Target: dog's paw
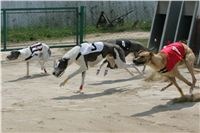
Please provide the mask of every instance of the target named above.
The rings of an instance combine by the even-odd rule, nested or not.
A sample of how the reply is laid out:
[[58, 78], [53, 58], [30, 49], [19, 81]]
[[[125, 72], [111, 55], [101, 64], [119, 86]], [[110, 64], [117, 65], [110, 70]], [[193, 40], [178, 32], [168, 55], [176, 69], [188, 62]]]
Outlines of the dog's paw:
[[100, 72], [99, 68], [96, 73], [96, 75], [99, 75]]
[[166, 90], [166, 88], [163, 88], [160, 90], [161, 92]]
[[108, 74], [108, 70], [105, 70], [104, 72], [104, 76], [106, 76]]
[[73, 93], [79, 94], [83, 94], [85, 93], [79, 90], [77, 91], [76, 91]]
[[61, 87], [65, 85], [65, 82], [62, 82], [62, 84], [61, 82], [59, 86]]

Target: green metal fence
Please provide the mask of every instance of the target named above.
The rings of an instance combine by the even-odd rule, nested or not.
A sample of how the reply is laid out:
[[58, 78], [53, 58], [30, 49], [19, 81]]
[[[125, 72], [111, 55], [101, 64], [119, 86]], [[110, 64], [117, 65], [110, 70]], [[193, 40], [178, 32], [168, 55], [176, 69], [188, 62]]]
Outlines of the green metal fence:
[[[75, 40], [74, 44], [60, 43], [59, 42], [53, 45], [50, 45], [50, 48], [59, 48], [70, 47], [74, 46], [83, 42], [84, 30], [84, 24], [85, 18], [84, 20], [85, 14], [85, 7], [83, 6], [79, 7], [67, 7], [49, 8], [17, 8], [1, 9], [2, 29], [1, 34], [2, 32], [1, 39], [1, 51], [8, 51], [16, 49], [20, 49], [23, 47], [16, 46], [8, 47], [8, 33], [8, 18], [9, 14], [12, 14], [29, 13], [33, 14], [40, 13], [50, 14], [49, 16], [51, 17], [51, 15], [50, 13], [62, 13], [60, 12], [67, 14], [73, 13], [71, 16], [74, 18], [72, 22], [70, 22], [74, 24], [73, 27], [74, 27], [72, 33], [73, 31], [74, 42]], [[70, 19], [70, 18], [71, 17], [67, 18]], [[58, 23], [57, 25], [59, 25]], [[61, 16], [62, 18], [62, 15]]]

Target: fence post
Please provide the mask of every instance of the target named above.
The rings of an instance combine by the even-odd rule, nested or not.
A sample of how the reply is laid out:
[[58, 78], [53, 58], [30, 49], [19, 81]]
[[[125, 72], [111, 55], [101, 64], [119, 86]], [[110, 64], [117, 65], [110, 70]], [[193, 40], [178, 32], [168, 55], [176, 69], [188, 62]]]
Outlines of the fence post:
[[76, 7], [76, 45], [80, 44], [79, 43], [79, 9], [80, 8]]
[[6, 11], [7, 10], [3, 9], [3, 50], [5, 51], [7, 48], [6, 44], [7, 46], [7, 23], [6, 19], [7, 19], [6, 15]]
[[82, 6], [80, 8], [80, 33], [79, 31], [80, 39], [80, 44], [83, 43], [84, 27], [84, 18], [85, 8], [86, 7]]

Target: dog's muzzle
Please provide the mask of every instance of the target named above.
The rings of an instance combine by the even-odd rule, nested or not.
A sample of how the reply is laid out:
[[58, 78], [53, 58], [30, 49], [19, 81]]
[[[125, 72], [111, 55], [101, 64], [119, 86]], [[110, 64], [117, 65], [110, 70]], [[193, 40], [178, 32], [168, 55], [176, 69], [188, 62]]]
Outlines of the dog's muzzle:
[[15, 60], [17, 58], [11, 55], [8, 55], [6, 58], [9, 60]]
[[63, 71], [59, 70], [60, 71], [53, 71], [53, 73], [52, 74], [57, 77], [61, 77], [64, 73], [64, 69]]

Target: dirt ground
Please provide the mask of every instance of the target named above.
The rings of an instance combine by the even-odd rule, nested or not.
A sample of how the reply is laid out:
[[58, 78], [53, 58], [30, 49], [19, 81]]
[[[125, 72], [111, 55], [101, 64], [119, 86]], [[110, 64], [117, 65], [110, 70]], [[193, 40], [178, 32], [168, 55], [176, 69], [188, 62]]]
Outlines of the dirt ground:
[[[130, 76], [126, 71], [121, 69], [115, 70], [110, 70], [107, 76], [103, 76], [104, 69], [103, 68], [99, 76], [96, 76], [96, 71], [97, 67], [89, 68], [86, 75], [86, 82], [84, 88], [84, 94], [78, 94], [74, 92], [78, 90], [81, 80], [81, 76], [78, 75], [72, 79], [63, 87], [59, 87], [59, 83], [63, 81], [68, 74], [76, 70], [78, 66], [74, 64], [69, 67], [61, 78], [57, 78], [51, 75], [53, 68], [53, 60], [59, 58], [64, 54], [62, 50], [53, 49], [53, 56], [46, 65], [49, 73], [48, 75], [42, 74], [38, 63], [34, 60], [30, 65], [30, 71], [31, 77], [27, 78], [24, 77], [26, 73], [26, 62], [16, 61], [11, 62], [5, 61], [6, 52], [1, 53], [1, 73], [2, 115], [2, 131], [5, 133], [15, 132], [22, 133], [35, 133], [44, 132], [48, 133], [63, 132], [100, 132], [104, 133], [111, 132], [121, 132], [156, 133], [164, 132], [167, 133], [177, 132], [184, 133], [200, 133], [200, 110], [199, 112], [200, 103], [196, 102], [176, 103], [172, 103], [171, 100], [176, 97], [180, 96], [174, 85], [163, 92], [159, 92], [161, 88], [168, 84], [167, 82], [159, 81], [146, 82], [143, 77], [138, 74], [134, 69], [129, 69], [134, 72], [134, 77]], [[189, 94], [189, 87], [178, 80], [178, 82], [185, 94]], [[192, 80], [186, 69], [181, 69], [181, 72], [187, 79]], [[196, 86], [200, 86], [200, 73], [196, 73], [197, 82]], [[146, 74], [145, 72], [144, 76], [150, 75], [151, 69], [147, 67]], [[194, 93], [200, 92], [200, 88], [195, 88]], [[141, 37], [145, 35], [140, 33], [137, 37], [141, 35]], [[149, 34], [145, 34], [147, 39]], [[142, 71], [142, 66], [138, 68]], [[97, 38], [92, 40], [99, 39], [97, 35]], [[130, 57], [127, 58], [130, 62]]]

